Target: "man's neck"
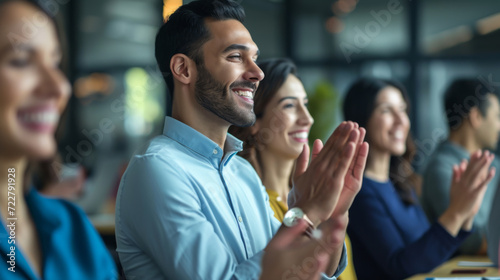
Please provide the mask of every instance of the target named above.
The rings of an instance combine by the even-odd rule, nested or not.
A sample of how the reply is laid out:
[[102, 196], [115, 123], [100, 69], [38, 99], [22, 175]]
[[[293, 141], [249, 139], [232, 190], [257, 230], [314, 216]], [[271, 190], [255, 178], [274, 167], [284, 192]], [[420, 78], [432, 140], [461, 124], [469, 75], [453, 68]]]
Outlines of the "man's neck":
[[[174, 104], [172, 113], [172, 117], [177, 120], [191, 127], [215, 142], [223, 151], [227, 134], [230, 124], [197, 104], [192, 104], [192, 102], [185, 102], [182, 104], [176, 104], [174, 98]], [[176, 110], [176, 108], [182, 108], [182, 110]]]
[[457, 145], [462, 147], [470, 153], [472, 153], [482, 148], [477, 142], [475, 138], [474, 137], [474, 132], [464, 128], [454, 131], [450, 132], [450, 134], [447, 140]]

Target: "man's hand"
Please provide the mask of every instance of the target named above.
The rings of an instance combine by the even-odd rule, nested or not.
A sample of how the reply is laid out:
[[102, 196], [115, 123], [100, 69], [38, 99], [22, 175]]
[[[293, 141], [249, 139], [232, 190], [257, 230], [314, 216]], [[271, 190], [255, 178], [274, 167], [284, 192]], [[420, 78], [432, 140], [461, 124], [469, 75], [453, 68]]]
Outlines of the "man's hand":
[[495, 173], [495, 168], [489, 168], [494, 158], [493, 154], [487, 151], [484, 152], [478, 151], [471, 155], [469, 162], [463, 160], [461, 164], [453, 166], [453, 174], [450, 192], [450, 202], [448, 208], [438, 219], [440, 223], [451, 235], [456, 236], [461, 228], [469, 231], [472, 227], [473, 220], [479, 209], [485, 194], [487, 188], [487, 184], [491, 181]]
[[303, 235], [308, 225], [304, 220], [300, 220], [298, 224], [290, 228], [282, 226], [266, 247], [262, 262], [262, 272], [260, 280], [268, 280], [296, 278], [301, 279], [319, 279], [322, 272], [325, 270], [328, 259], [329, 252], [320, 244], [328, 241], [325, 234], [321, 240], [309, 239], [304, 239]]

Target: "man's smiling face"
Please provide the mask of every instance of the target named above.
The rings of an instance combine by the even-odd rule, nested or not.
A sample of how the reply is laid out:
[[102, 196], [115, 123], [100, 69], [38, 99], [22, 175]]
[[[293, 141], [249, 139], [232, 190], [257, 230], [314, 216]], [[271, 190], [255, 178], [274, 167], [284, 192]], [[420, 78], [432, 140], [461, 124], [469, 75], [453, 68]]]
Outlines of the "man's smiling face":
[[238, 20], [227, 20], [221, 21], [207, 20], [206, 25], [212, 37], [202, 47], [204, 65], [197, 65], [197, 71], [198, 75], [195, 87], [195, 96], [198, 103], [202, 106], [230, 124], [238, 126], [251, 126], [255, 121], [255, 115], [253, 111], [253, 96], [259, 83], [263, 79], [264, 75], [260, 68], [255, 63], [259, 53], [257, 46], [253, 41], [247, 29]]

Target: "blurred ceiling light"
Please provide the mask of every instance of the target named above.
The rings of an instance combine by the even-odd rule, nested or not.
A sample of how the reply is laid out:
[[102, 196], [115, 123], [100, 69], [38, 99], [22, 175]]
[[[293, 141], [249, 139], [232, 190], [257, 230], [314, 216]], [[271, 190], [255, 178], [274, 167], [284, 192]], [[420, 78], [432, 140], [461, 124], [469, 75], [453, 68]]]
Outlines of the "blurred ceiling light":
[[472, 28], [468, 26], [462, 25], [439, 33], [433, 36], [430, 41], [427, 45], [427, 51], [430, 53], [435, 53], [443, 50], [471, 40], [473, 36]]
[[357, 0], [339, 0], [332, 4], [332, 10], [334, 14], [339, 15], [346, 14], [351, 12], [355, 9], [357, 2]]
[[114, 88], [114, 84], [113, 79], [110, 75], [101, 73], [93, 73], [88, 76], [79, 78], [75, 82], [74, 89], [75, 93], [75, 97], [79, 98], [83, 98], [95, 94], [108, 95], [112, 93]]
[[168, 16], [177, 10], [182, 4], [182, 0], [164, 0], [163, 15], [164, 20], [165, 22], [168, 18]]
[[325, 25], [326, 30], [331, 33], [340, 33], [344, 29], [344, 25], [343, 23], [338, 17], [332, 16], [326, 20]]
[[477, 21], [476, 25], [478, 32], [482, 35], [484, 35], [494, 31], [498, 29], [500, 29], [500, 13], [498, 13], [491, 16], [489, 16]]

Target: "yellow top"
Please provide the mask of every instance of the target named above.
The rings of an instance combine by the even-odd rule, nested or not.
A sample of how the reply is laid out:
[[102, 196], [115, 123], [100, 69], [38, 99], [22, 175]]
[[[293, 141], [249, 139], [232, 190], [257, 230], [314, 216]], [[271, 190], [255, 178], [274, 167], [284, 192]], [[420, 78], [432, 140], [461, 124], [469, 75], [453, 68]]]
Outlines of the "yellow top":
[[[280, 197], [278, 193], [270, 189], [266, 189], [267, 193], [268, 193], [270, 205], [274, 213], [274, 216], [281, 222], [282, 222], [285, 214], [289, 207], [284, 203], [282, 198]], [[349, 237], [346, 235], [345, 241], [347, 250], [348, 260], [348, 264], [344, 271], [339, 278], [339, 280], [357, 280], [353, 264], [352, 255], [351, 243]]]
[[272, 190], [268, 189], [266, 189], [267, 193], [268, 193], [270, 205], [274, 213], [274, 216], [281, 222], [283, 221], [284, 215], [288, 209], [287, 205], [283, 202], [282, 198], [278, 195], [278, 193]]
[[339, 276], [338, 280], [357, 280], [357, 279], [353, 263], [351, 243], [349, 238], [347, 234], [346, 235], [345, 240], [347, 252], [348, 260], [348, 264], [343, 273]]

